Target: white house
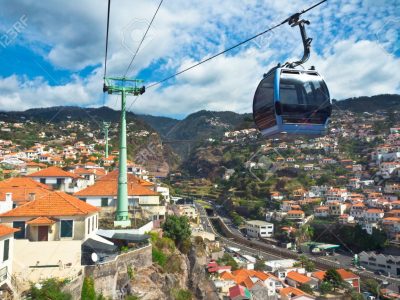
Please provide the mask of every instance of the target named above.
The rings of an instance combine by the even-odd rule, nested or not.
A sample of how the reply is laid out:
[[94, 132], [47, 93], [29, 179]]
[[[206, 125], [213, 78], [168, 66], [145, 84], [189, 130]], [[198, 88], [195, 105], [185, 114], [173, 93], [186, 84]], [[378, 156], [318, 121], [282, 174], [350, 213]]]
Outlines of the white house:
[[315, 217], [325, 217], [329, 216], [329, 207], [327, 206], [318, 206], [314, 208], [314, 213]]
[[79, 191], [87, 187], [87, 181], [85, 178], [73, 173], [67, 172], [56, 166], [50, 167], [31, 174], [27, 176], [39, 182], [45, 184], [55, 189], [69, 193], [74, 193]]
[[31, 281], [36, 282], [42, 277], [60, 277], [75, 276], [82, 270], [81, 261], [81, 244], [87, 239], [94, 236], [98, 228], [99, 214], [99, 209], [63, 192], [57, 191], [28, 202], [10, 211], [0, 214], [1, 223], [19, 230], [14, 233], [14, 256], [13, 265], [15, 278], [22, 284]]
[[161, 194], [166, 202], [169, 203], [170, 201], [170, 192], [168, 187], [158, 186], [156, 188], [156, 192]]
[[384, 211], [380, 209], [369, 209], [364, 212], [364, 217], [363, 217], [365, 221], [372, 222], [377, 222], [383, 219], [384, 215]]
[[328, 202], [344, 202], [348, 197], [348, 193], [347, 189], [341, 188], [329, 188], [331, 189], [327, 190], [325, 194], [327, 203]]
[[[164, 219], [166, 211], [165, 205], [161, 205], [160, 200], [160, 194], [154, 191], [155, 188], [153, 183], [141, 179], [132, 174], [128, 174], [128, 203], [131, 208], [140, 207], [145, 210], [155, 219]], [[115, 170], [97, 180], [95, 184], [73, 194], [75, 196], [91, 205], [98, 207], [116, 207], [116, 203], [118, 192], [118, 170]]]
[[3, 287], [8, 286], [8, 288], [12, 289], [11, 276], [13, 273], [12, 269], [12, 265], [14, 249], [14, 239], [13, 234], [19, 230], [14, 228], [13, 228], [0, 224], [0, 292]]
[[246, 231], [248, 236], [257, 238], [260, 237], [271, 237], [273, 234], [274, 228], [274, 224], [263, 221], [257, 220], [246, 221]]

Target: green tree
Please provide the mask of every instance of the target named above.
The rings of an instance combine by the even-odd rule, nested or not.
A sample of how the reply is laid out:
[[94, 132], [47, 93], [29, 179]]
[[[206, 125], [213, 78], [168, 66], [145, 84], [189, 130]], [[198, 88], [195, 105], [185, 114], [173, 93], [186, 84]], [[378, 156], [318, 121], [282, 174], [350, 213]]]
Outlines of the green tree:
[[377, 295], [379, 291], [379, 283], [374, 279], [367, 279], [362, 281], [362, 289], [365, 290], [366, 290], [376, 296], [378, 296]]
[[239, 267], [237, 263], [231, 255], [225, 252], [222, 258], [218, 259], [217, 263], [220, 265], [232, 266], [232, 270], [237, 270]]
[[333, 289], [333, 287], [331, 283], [326, 281], [324, 281], [320, 284], [319, 289], [319, 290], [322, 294], [326, 294], [332, 291]]
[[64, 285], [64, 282], [56, 280], [57, 279], [48, 279], [40, 284], [40, 287], [35, 285], [32, 285], [28, 293], [28, 297], [32, 299], [39, 300], [47, 300], [51, 299], [62, 300], [71, 300], [72, 298], [71, 294], [65, 293], [61, 290]]
[[328, 269], [325, 274], [323, 280], [325, 282], [329, 282], [332, 286], [334, 290], [339, 287], [342, 286], [343, 282], [343, 281], [340, 275], [337, 271], [336, 269]]
[[301, 284], [299, 287], [299, 289], [306, 293], [310, 294], [311, 295], [313, 294], [313, 290], [309, 284]]
[[96, 294], [94, 285], [94, 281], [92, 277], [85, 277], [84, 279], [82, 288], [81, 293], [81, 299], [84, 300], [96, 300]]
[[162, 228], [165, 236], [172, 239], [179, 249], [181, 245], [183, 245], [186, 240], [190, 238], [191, 232], [189, 221], [187, 217], [185, 216], [168, 216]]
[[254, 269], [260, 271], [264, 271], [266, 267], [265, 262], [266, 261], [257, 259], [255, 264], [254, 265]]

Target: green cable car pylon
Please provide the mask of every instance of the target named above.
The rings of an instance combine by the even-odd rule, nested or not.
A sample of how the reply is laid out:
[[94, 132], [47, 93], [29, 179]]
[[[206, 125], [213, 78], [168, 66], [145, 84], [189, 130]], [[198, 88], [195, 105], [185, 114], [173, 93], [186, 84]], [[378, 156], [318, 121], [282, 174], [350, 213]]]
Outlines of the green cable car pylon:
[[117, 207], [115, 217], [114, 226], [125, 228], [131, 226], [131, 222], [128, 209], [128, 187], [127, 164], [127, 153], [126, 130], [126, 95], [132, 95], [137, 96], [142, 94], [146, 91], [144, 86], [138, 87], [138, 84], [144, 81], [137, 79], [130, 79], [123, 77], [106, 77], [102, 92], [108, 92], [108, 94], [121, 94], [121, 111], [120, 126], [119, 149], [119, 169], [118, 184]]
[[103, 122], [104, 137], [105, 141], [105, 158], [108, 158], [109, 154], [108, 140], [108, 136], [109, 128], [111, 124], [111, 122]]

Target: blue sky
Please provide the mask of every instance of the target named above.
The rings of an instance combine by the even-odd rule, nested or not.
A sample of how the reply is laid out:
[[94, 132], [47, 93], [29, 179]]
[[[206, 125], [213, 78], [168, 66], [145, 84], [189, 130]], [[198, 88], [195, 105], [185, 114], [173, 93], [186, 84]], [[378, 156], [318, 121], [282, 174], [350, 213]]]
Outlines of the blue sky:
[[[16, 0], [3, 3], [0, 13], [0, 110], [16, 110], [38, 107], [62, 105], [98, 106], [103, 104], [102, 83], [107, 0], [81, 0], [78, 5], [73, 1], [50, 0], [44, 1]], [[311, 21], [308, 31], [309, 36], [313, 38], [311, 58], [308, 65], [315, 65], [326, 80], [333, 98], [340, 99], [350, 97], [383, 93], [400, 93], [400, 76], [398, 70], [400, 66], [400, 23], [399, 2], [394, 0], [337, 1], [330, 0], [303, 16]], [[157, 81], [271, 26], [281, 21], [291, 14], [315, 3], [317, 1], [270, 1], [240, 0], [203, 1], [165, 0], [129, 75], [140, 77], [148, 84]], [[135, 112], [180, 117], [201, 109], [250, 112], [254, 91], [263, 73], [278, 62], [284, 62], [301, 56], [302, 48], [298, 29], [284, 25], [274, 31], [204, 65], [145, 93], [132, 107]], [[123, 75], [134, 52], [159, 2], [148, 0], [120, 0], [112, 2], [108, 75]], [[108, 106], [117, 109], [119, 104], [114, 97], [106, 96], [105, 101]]]

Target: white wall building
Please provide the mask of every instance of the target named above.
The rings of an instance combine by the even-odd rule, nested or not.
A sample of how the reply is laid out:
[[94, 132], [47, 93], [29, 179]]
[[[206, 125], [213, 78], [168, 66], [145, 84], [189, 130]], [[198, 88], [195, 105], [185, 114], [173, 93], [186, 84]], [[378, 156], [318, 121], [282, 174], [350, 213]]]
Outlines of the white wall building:
[[11, 280], [12, 270], [13, 252], [14, 246], [14, 239], [13, 234], [19, 230], [0, 224], [0, 287], [6, 285], [10, 288], [12, 287]]
[[246, 231], [248, 236], [257, 238], [260, 237], [271, 237], [273, 234], [274, 229], [274, 225], [271, 223], [266, 222], [257, 220], [253, 220], [251, 221], [247, 221], [246, 224]]
[[361, 252], [359, 255], [359, 260], [362, 266], [368, 269], [373, 270], [381, 270], [391, 274], [391, 276], [400, 276], [400, 256], [387, 255], [381, 254], [377, 254], [373, 252]]

